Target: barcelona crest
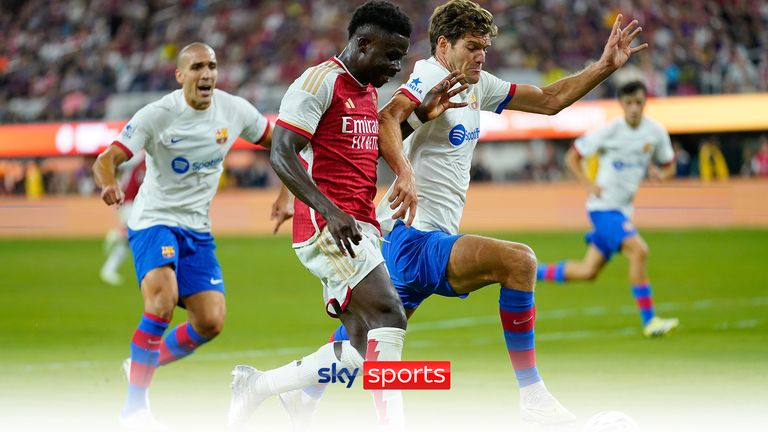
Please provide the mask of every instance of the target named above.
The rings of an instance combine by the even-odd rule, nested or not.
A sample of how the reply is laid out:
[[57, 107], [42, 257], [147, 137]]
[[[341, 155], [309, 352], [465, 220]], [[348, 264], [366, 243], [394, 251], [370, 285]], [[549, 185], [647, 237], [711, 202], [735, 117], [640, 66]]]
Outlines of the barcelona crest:
[[217, 129], [216, 132], [216, 143], [219, 144], [223, 144], [227, 142], [228, 136], [228, 132], [226, 128], [221, 128], [223, 129]]
[[161, 249], [161, 253], [163, 258], [170, 258], [174, 257], [175, 253], [174, 247], [172, 246], [162, 246]]
[[643, 153], [648, 154], [653, 149], [653, 145], [649, 143], [647, 143], [643, 145]]

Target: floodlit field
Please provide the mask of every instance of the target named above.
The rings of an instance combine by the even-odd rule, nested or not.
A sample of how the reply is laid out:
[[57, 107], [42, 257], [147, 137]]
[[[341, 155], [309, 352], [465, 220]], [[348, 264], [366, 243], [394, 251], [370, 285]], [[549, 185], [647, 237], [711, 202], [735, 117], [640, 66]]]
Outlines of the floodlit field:
[[[648, 431], [765, 430], [768, 426], [768, 277], [768, 231], [724, 230], [720, 231], [643, 231], [651, 248], [650, 273], [659, 315], [680, 317], [681, 327], [669, 338], [646, 340], [640, 333], [639, 320], [628, 285], [626, 261], [618, 255], [596, 282], [567, 285], [541, 284], [537, 287], [537, 348], [539, 369], [551, 391], [580, 417], [576, 429], [595, 412], [612, 409], [627, 412]], [[100, 240], [0, 240], [0, 430], [114, 430], [125, 390], [119, 362], [128, 355], [128, 342], [141, 313], [140, 298], [129, 263], [122, 269], [128, 280], [122, 288], [103, 285], [97, 277], [103, 255]], [[188, 359], [159, 369], [151, 393], [156, 416], [177, 431], [224, 430], [230, 369], [242, 361], [260, 368], [271, 368], [310, 352], [326, 340], [337, 323], [324, 315], [320, 285], [298, 262], [286, 237], [242, 238], [218, 238], [218, 255], [223, 267], [228, 299], [228, 316], [223, 335]], [[406, 408], [413, 430], [522, 430], [517, 409], [518, 398], [497, 315], [498, 287], [488, 287], [465, 300], [430, 298], [410, 321], [404, 359], [451, 360], [454, 386], [449, 392], [406, 392]], [[374, 430], [372, 401], [356, 382], [356, 388], [331, 387], [316, 416], [316, 430]], [[582, 256], [584, 249], [580, 232], [544, 234], [502, 234], [498, 237], [529, 243], [543, 261]], [[290, 423], [276, 400], [267, 400], [249, 424], [249, 430], [290, 430]], [[184, 311], [178, 311], [173, 323], [184, 320]], [[349, 417], [368, 423], [355, 427]]]

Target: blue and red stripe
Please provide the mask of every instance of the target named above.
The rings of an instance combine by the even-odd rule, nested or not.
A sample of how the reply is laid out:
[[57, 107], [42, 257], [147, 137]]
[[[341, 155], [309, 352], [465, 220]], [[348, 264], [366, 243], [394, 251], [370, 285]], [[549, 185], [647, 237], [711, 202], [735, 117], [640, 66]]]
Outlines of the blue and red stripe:
[[191, 354], [201, 345], [211, 340], [203, 337], [197, 333], [189, 322], [184, 322], [173, 329], [164, 339], [160, 349], [159, 365], [164, 365], [185, 357]]
[[157, 366], [163, 334], [169, 325], [169, 321], [152, 314], [145, 312], [132, 337], [130, 346], [131, 358], [131, 364], [129, 376], [128, 396], [123, 411], [124, 416], [143, 408], [147, 408], [146, 394]]
[[539, 382], [541, 378], [536, 367], [534, 330], [536, 311], [533, 292], [522, 291], [501, 287], [499, 305], [504, 337], [510, 360], [513, 366], [518, 383], [522, 387]]
[[655, 312], [653, 304], [651, 288], [650, 284], [647, 282], [632, 286], [632, 292], [637, 304], [641, 316], [642, 324], [645, 325], [655, 316]]

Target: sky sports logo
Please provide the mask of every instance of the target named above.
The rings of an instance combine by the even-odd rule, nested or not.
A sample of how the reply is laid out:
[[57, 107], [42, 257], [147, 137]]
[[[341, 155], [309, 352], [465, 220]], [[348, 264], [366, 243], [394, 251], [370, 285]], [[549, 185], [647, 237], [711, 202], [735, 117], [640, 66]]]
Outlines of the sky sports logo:
[[[363, 388], [367, 390], [449, 390], [451, 382], [450, 361], [365, 361], [363, 367]], [[348, 389], [352, 386], [359, 374], [359, 367], [352, 370], [344, 368], [334, 363], [328, 368], [322, 368], [318, 370], [318, 384], [344, 384]]]

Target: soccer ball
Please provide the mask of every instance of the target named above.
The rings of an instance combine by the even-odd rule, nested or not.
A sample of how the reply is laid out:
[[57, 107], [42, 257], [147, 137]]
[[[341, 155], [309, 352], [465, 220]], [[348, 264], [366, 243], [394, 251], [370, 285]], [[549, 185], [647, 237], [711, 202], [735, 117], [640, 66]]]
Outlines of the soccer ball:
[[596, 414], [586, 422], [581, 432], [640, 432], [640, 428], [634, 420], [625, 413], [617, 411], [604, 411]]

